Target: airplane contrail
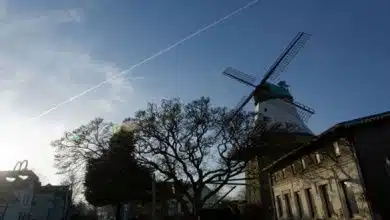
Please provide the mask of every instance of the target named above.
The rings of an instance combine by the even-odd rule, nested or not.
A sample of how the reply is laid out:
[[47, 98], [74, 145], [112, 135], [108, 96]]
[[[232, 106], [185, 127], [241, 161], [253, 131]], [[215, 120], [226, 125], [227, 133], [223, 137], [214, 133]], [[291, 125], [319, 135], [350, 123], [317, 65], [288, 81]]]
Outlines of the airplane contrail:
[[146, 58], [136, 64], [105, 80], [89, 88], [82, 92], [67, 99], [59, 103], [44, 111], [38, 115], [29, 119], [34, 120], [46, 115], [64, 105], [71, 102], [96, 89], [100, 87], [105, 84], [111, 80], [126, 74], [130, 71], [144, 64], [169, 51], [183, 43], [215, 26], [219, 25], [219, 24], [233, 16], [243, 11], [244, 10], [249, 8], [259, 2], [259, 0], [255, 0], [250, 2], [244, 6], [209, 24], [197, 30], [185, 37], [173, 44], [165, 48]]

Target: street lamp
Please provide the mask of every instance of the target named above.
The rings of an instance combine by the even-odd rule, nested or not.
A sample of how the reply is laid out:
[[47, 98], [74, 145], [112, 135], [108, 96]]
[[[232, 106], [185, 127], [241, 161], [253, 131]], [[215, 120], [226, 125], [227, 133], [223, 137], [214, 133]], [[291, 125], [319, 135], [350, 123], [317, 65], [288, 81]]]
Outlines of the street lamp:
[[[26, 170], [27, 172], [28, 161], [26, 160], [22, 160], [24, 161], [19, 161], [16, 163], [10, 176], [6, 176], [5, 179], [8, 182], [13, 182], [18, 178], [22, 180], [26, 180], [28, 177], [28, 175], [24, 175]], [[0, 214], [1, 219], [4, 219], [5, 216], [9, 205], [7, 200], [2, 201], [4, 202], [1, 213], [1, 216]]]
[[18, 161], [15, 165], [12, 172], [11, 176], [7, 176], [6, 179], [9, 182], [13, 182], [18, 178], [22, 180], [26, 180], [28, 177], [28, 175], [23, 175], [27, 169], [28, 165], [28, 161], [26, 160], [22, 160], [24, 161]]

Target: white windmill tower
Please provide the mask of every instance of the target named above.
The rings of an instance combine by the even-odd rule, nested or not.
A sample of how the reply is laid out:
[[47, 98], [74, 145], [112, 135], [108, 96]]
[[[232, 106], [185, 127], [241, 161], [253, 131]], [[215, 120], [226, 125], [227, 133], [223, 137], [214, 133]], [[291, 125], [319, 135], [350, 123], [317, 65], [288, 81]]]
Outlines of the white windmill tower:
[[304, 45], [311, 35], [303, 32], [299, 32], [277, 60], [265, 74], [263, 78], [258, 85], [253, 84], [255, 78], [231, 67], [224, 70], [223, 74], [240, 82], [255, 88], [248, 96], [244, 97], [238, 105], [236, 112], [239, 112], [253, 97], [255, 104], [255, 109], [258, 114], [258, 120], [268, 119], [269, 123], [262, 129], [266, 130], [276, 124], [285, 128], [296, 136], [314, 136], [313, 132], [306, 126], [306, 122], [313, 113], [314, 115], [314, 110], [298, 102], [296, 102], [291, 94], [285, 81], [281, 81], [277, 83], [267, 82], [270, 81], [276, 82], [280, 74]]

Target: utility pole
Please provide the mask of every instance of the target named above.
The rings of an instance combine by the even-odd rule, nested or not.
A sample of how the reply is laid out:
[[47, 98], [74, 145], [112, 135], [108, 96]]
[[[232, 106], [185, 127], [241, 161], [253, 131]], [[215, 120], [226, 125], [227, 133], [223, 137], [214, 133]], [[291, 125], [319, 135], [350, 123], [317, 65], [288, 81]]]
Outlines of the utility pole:
[[156, 186], [155, 175], [153, 172], [152, 179], [152, 219], [155, 220], [156, 220]]

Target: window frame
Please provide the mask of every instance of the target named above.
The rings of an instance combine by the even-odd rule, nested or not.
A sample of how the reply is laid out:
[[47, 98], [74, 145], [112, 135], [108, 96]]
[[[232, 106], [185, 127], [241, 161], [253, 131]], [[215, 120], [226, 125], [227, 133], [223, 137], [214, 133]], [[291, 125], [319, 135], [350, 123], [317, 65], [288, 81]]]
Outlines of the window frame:
[[327, 218], [331, 218], [332, 217], [334, 213], [333, 212], [333, 208], [332, 203], [330, 199], [329, 189], [329, 185], [327, 184], [323, 184], [319, 186], [318, 187], [320, 193], [320, 197], [321, 201], [325, 214]]
[[304, 190], [305, 194], [306, 200], [308, 207], [309, 214], [311, 218], [315, 218], [316, 214], [316, 209], [315, 202], [312, 191], [312, 188], [307, 188]]
[[297, 207], [298, 214], [300, 218], [302, 218], [304, 214], [303, 204], [302, 203], [302, 199], [300, 193], [300, 191], [296, 191], [295, 193], [294, 191], [294, 199], [296, 203]]

